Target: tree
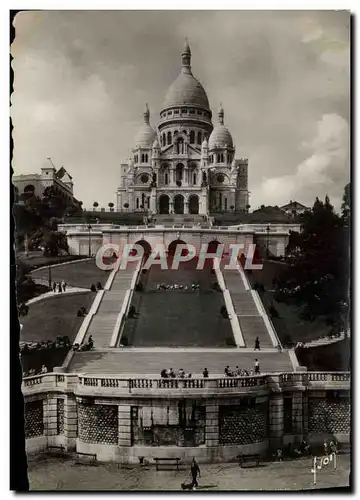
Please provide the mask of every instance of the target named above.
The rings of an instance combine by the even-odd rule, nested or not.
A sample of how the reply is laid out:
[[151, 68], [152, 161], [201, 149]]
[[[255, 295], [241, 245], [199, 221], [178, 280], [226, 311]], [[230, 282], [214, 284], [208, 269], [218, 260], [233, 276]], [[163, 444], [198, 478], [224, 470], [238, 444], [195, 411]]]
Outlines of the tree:
[[44, 247], [44, 255], [56, 256], [60, 255], [62, 251], [69, 253], [69, 250], [67, 240], [66, 233], [55, 231], [49, 231], [44, 235], [44, 239], [43, 243]]
[[302, 228], [300, 233], [290, 232], [289, 242], [286, 252], [286, 260], [289, 265], [287, 269], [277, 280], [277, 298], [295, 304], [301, 308], [301, 317], [311, 321], [320, 316], [324, 316], [328, 324], [339, 325], [347, 315], [348, 307], [348, 283], [349, 275], [347, 250], [344, 244], [344, 226], [342, 218], [335, 213], [327, 195], [323, 203], [317, 198], [311, 210], [304, 212], [302, 220]]
[[128, 209], [129, 207], [129, 203], [125, 203], [124, 206], [124, 208]]
[[93, 204], [94, 210], [94, 212], [99, 205], [98, 202], [95, 201]]
[[110, 211], [113, 211], [114, 203], [110, 202], [109, 201], [108, 205], [110, 209]]
[[344, 221], [345, 225], [349, 226], [350, 224], [350, 217], [351, 197], [351, 187], [349, 182], [345, 187], [344, 190], [341, 207], [342, 217]]

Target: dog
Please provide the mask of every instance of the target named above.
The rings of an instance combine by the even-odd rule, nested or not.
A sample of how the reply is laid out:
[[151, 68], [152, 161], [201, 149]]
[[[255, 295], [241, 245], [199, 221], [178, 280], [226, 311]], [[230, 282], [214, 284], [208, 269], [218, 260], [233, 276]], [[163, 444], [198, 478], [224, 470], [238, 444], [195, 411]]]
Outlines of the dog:
[[182, 483], [181, 486], [182, 490], [192, 490], [192, 485], [190, 484]]

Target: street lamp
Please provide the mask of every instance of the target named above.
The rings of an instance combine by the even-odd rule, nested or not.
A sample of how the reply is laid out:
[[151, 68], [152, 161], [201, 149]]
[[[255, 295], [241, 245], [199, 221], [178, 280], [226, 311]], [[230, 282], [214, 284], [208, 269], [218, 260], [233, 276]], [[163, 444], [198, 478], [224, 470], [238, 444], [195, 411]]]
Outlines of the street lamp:
[[266, 257], [268, 261], [269, 258], [269, 237], [270, 227], [269, 224], [266, 228], [267, 235], [266, 242]]
[[91, 256], [91, 231], [92, 227], [89, 223], [87, 227], [88, 228], [89, 246], [89, 259]]

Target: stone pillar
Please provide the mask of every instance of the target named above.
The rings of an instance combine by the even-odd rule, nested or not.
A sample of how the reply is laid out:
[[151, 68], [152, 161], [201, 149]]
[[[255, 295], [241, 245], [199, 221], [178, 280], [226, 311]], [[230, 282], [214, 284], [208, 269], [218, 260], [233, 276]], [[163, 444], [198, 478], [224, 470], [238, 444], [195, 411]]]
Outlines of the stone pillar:
[[50, 398], [44, 401], [43, 415], [44, 427], [44, 434], [47, 436], [53, 436], [57, 434], [57, 398]]
[[174, 205], [173, 201], [169, 201], [169, 213], [172, 214], [174, 213]]
[[305, 393], [303, 393], [302, 396], [302, 401], [303, 421], [303, 436], [307, 436], [308, 432], [308, 395]]
[[67, 450], [76, 448], [76, 440], [78, 433], [78, 421], [77, 402], [75, 398], [71, 395], [67, 395], [64, 400], [64, 434], [66, 438], [67, 446]]
[[302, 436], [303, 432], [303, 392], [294, 392], [292, 396], [292, 420], [293, 434], [295, 435]]
[[150, 208], [150, 213], [153, 214], [157, 213], [156, 200], [156, 188], [152, 188], [151, 190], [150, 199], [150, 203], [149, 210]]
[[189, 212], [189, 208], [188, 204], [189, 206], [188, 202], [184, 202], [184, 214], [188, 214]]
[[131, 446], [131, 405], [118, 405], [118, 442], [119, 446]]
[[269, 444], [271, 449], [282, 447], [282, 441], [284, 430], [284, 423], [283, 394], [273, 394], [269, 400]]
[[206, 405], [206, 418], [205, 431], [206, 447], [213, 447], [218, 446], [219, 442], [219, 408], [217, 403], [209, 401]]

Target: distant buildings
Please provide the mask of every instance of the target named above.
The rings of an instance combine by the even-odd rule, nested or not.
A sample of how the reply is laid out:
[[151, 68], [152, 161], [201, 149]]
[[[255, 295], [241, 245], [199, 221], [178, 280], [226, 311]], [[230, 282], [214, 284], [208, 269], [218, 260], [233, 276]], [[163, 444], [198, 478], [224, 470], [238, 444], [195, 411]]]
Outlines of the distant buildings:
[[294, 201], [290, 200], [290, 202], [284, 206], [280, 207], [286, 214], [295, 216], [303, 213], [308, 210], [310, 210], [310, 207], [308, 207], [296, 201]]
[[31, 196], [43, 197], [45, 189], [51, 187], [55, 196], [62, 198], [67, 205], [78, 205], [78, 200], [74, 197], [73, 190], [73, 179], [63, 166], [57, 171], [51, 161], [48, 161], [41, 169], [41, 174], [25, 174], [13, 175], [12, 181], [17, 195], [20, 202]]

